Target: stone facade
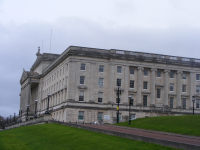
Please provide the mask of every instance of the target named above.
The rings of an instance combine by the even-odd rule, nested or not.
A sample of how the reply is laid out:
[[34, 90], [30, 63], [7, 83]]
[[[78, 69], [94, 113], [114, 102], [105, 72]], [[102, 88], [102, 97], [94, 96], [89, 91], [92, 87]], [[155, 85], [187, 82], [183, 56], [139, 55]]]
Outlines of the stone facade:
[[115, 50], [107, 50], [81, 47], [69, 46], [61, 55], [44, 53], [37, 52], [37, 58], [29, 72], [24, 70], [20, 82], [21, 86], [20, 101], [20, 108], [22, 108], [23, 116], [26, 116], [26, 105], [29, 105], [29, 118], [33, 116], [35, 109], [35, 100], [38, 100], [37, 107], [37, 115], [43, 115], [47, 109], [48, 99], [47, 95], [49, 92], [49, 109], [53, 119], [61, 121], [69, 121], [74, 122], [78, 121], [91, 122], [97, 121], [107, 123], [115, 123], [116, 117], [117, 81], [121, 84], [119, 88], [121, 90], [119, 112], [120, 110], [120, 121], [127, 121], [129, 113], [129, 100], [128, 96], [131, 95], [133, 100], [133, 106], [131, 106], [131, 114], [132, 118], [149, 117], [164, 115], [175, 115], [192, 114], [192, 96], [196, 95], [195, 112], [200, 114], [199, 104], [200, 102], [200, 95], [198, 92], [200, 89], [200, 59], [187, 58], [138, 52]]

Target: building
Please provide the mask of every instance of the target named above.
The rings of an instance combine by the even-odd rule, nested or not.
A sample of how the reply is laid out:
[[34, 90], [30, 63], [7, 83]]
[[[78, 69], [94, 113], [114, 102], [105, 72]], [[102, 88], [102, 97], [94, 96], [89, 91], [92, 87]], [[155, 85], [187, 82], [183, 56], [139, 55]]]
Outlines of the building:
[[29, 118], [33, 118], [35, 111], [35, 100], [38, 100], [37, 105], [37, 114], [41, 116], [45, 113], [48, 103], [48, 92], [49, 94], [49, 109], [53, 119], [61, 121], [73, 122], [80, 121], [88, 122], [101, 121], [105, 123], [112, 123], [116, 121], [117, 93], [118, 85], [121, 92], [120, 96], [119, 115], [120, 122], [128, 120], [129, 110], [129, 95], [131, 95], [133, 102], [131, 109], [131, 118], [150, 117], [164, 115], [173, 115], [192, 114], [193, 103], [192, 96], [196, 96], [195, 107], [195, 113], [200, 115], [200, 59], [189, 58], [138, 52], [118, 50], [113, 49], [109, 50], [71, 46], [61, 54], [40, 53], [40, 49], [38, 47], [37, 58], [29, 72], [24, 70], [20, 82], [21, 86], [20, 101], [20, 108], [22, 108], [22, 119], [25, 120], [27, 105], [29, 105]]

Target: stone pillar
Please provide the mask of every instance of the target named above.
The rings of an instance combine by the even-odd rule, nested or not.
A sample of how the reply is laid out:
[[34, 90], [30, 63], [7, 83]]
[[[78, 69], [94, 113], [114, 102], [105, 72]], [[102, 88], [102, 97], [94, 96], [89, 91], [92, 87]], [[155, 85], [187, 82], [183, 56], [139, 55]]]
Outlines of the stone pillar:
[[138, 73], [137, 80], [138, 78], [137, 82], [138, 80], [137, 84], [138, 82], [137, 87], [137, 102], [136, 106], [141, 106], [142, 105], [141, 100], [142, 85], [142, 79], [143, 75], [142, 74], [142, 70], [145, 68], [141, 67], [136, 68], [138, 69]]
[[125, 70], [124, 68], [125, 72], [124, 70], [124, 94], [123, 92], [124, 98], [124, 104], [128, 104], [129, 100], [128, 99], [129, 93], [128, 93], [130, 86], [130, 75], [129, 66], [124, 66]]
[[176, 92], [177, 92], [176, 102], [176, 106], [177, 108], [181, 108], [181, 95], [182, 91], [181, 93], [182, 87], [182, 74], [183, 72], [179, 70], [177, 72], [177, 79], [176, 77], [177, 83], [177, 88]]
[[190, 83], [189, 87], [190, 85], [189, 90], [189, 96], [190, 94], [189, 98], [190, 104], [190, 108], [193, 108], [192, 95], [193, 97], [196, 93], [195, 80], [196, 79], [195, 74], [194, 72], [190, 72]]
[[114, 64], [110, 64], [110, 72], [109, 83], [110, 81], [109, 87], [110, 85], [109, 90], [110, 90], [109, 93], [110, 93], [109, 96], [109, 102], [112, 103], [116, 103], [116, 95], [115, 97], [116, 93], [115, 94], [114, 89], [116, 86], [115, 70], [115, 65]]
[[157, 69], [153, 68], [151, 70], [151, 85], [150, 83], [151, 87], [151, 90], [150, 88], [151, 93], [150, 98], [150, 106], [155, 106], [155, 71], [157, 71]]
[[164, 70], [164, 74], [165, 72], [164, 77], [164, 102], [163, 102], [165, 106], [168, 106], [168, 99], [169, 85], [169, 74], [170, 70]]

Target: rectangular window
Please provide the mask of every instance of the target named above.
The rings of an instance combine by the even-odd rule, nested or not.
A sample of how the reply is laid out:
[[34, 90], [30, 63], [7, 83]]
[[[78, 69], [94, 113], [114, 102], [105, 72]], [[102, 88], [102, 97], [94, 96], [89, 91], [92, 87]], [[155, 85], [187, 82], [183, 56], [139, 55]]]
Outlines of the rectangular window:
[[196, 100], [196, 108], [199, 109], [200, 107], [200, 100]]
[[161, 98], [161, 89], [157, 89], [157, 98]]
[[182, 85], [182, 92], [186, 92], [186, 85]]
[[186, 109], [186, 98], [183, 98], [182, 101], [182, 108], [185, 109]]
[[172, 83], [170, 83], [170, 91], [174, 91], [174, 84]]
[[117, 66], [117, 73], [122, 73], [122, 67], [121, 66]]
[[182, 79], [186, 79], [186, 73], [183, 73], [182, 75]]
[[[121, 120], [121, 113], [119, 113], [119, 123]], [[116, 116], [117, 118], [117, 114], [116, 112]]]
[[148, 85], [148, 82], [144, 81], [146, 82], [143, 82], [143, 89], [147, 89]]
[[170, 108], [173, 108], [173, 105], [174, 97], [170, 97]]
[[117, 79], [117, 86], [121, 86], [121, 79]]
[[84, 120], [84, 111], [79, 111], [78, 121], [79, 120]]
[[174, 78], [174, 72], [170, 72], [170, 78]]
[[98, 112], [97, 119], [98, 120], [102, 120], [103, 118], [103, 112]]
[[[116, 103], [118, 103], [118, 98], [116, 98]], [[120, 97], [119, 99], [119, 103], [121, 103]]]
[[143, 95], [143, 106], [146, 107], [147, 105], [147, 95]]
[[196, 80], [200, 80], [200, 74], [196, 74]]
[[148, 76], [148, 70], [144, 69], [144, 76]]
[[161, 77], [161, 71], [158, 70], [157, 73], [157, 77]]
[[131, 95], [130, 104], [130, 106], [133, 106], [134, 104], [134, 95]]
[[135, 119], [135, 114], [130, 114], [130, 119], [133, 120]]
[[104, 67], [105, 66], [101, 65], [99, 67], [99, 72], [104, 72]]
[[99, 78], [99, 86], [103, 86], [103, 78]]
[[134, 75], [134, 68], [130, 68], [130, 74], [133, 75]]
[[98, 95], [98, 103], [102, 103], [103, 101], [103, 92], [99, 92]]
[[200, 95], [200, 85], [196, 85], [196, 93], [199, 93]]
[[84, 101], [84, 91], [80, 91], [79, 94], [79, 100], [80, 102]]
[[81, 64], [80, 70], [85, 71], [85, 64]]
[[130, 80], [130, 88], [134, 88], [134, 80]]
[[84, 81], [85, 77], [84, 76], [80, 76], [80, 84], [84, 84]]

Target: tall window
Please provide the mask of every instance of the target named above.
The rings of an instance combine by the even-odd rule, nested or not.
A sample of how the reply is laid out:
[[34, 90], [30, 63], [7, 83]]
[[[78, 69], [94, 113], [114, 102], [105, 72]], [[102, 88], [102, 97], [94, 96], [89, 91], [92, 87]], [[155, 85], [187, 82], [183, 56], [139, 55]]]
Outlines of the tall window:
[[130, 80], [130, 88], [134, 88], [134, 80]]
[[196, 108], [198, 108], [199, 110], [200, 106], [200, 100], [196, 100]]
[[186, 92], [186, 85], [182, 85], [182, 92]]
[[144, 76], [148, 76], [148, 70], [144, 69]]
[[174, 78], [174, 72], [170, 72], [170, 78]]
[[186, 98], [183, 98], [182, 101], [182, 108], [185, 109], [186, 109]]
[[117, 79], [117, 84], [115, 85], [120, 86], [121, 86], [121, 79]]
[[144, 81], [146, 82], [143, 82], [143, 89], [147, 89], [148, 85], [148, 82]]
[[157, 73], [157, 77], [161, 77], [161, 71], [158, 70]]
[[80, 70], [85, 71], [85, 64], [81, 64]]
[[99, 86], [103, 86], [103, 78], [99, 78]]
[[196, 80], [200, 80], [200, 74], [196, 74]]
[[118, 97], [116, 98], [116, 102], [117, 104], [119, 100], [119, 103], [121, 103], [120, 96], [118, 101]]
[[200, 85], [196, 85], [196, 93], [199, 93], [200, 95]]
[[170, 91], [174, 91], [174, 84], [172, 83], [170, 83]]
[[99, 72], [104, 72], [104, 67], [105, 66], [101, 65], [99, 67]]
[[84, 84], [84, 81], [85, 77], [84, 76], [80, 76], [80, 84]]
[[173, 108], [173, 105], [174, 97], [170, 97], [170, 108]]
[[101, 103], [103, 102], [103, 92], [99, 92], [98, 95], [98, 102]]
[[130, 68], [130, 74], [133, 75], [134, 75], [134, 68]]
[[79, 94], [79, 100], [80, 102], [84, 101], [84, 91], [80, 91]]
[[117, 73], [122, 73], [122, 67], [121, 66], [117, 66]]
[[[121, 113], [119, 113], [118, 117], [119, 115], [119, 123], [121, 120]], [[116, 112], [116, 116], [117, 118], [117, 114]]]
[[79, 111], [78, 121], [79, 120], [84, 120], [84, 111]]
[[186, 79], [186, 73], [183, 73], [182, 75], [182, 79]]
[[143, 95], [143, 106], [146, 107], [147, 105], [147, 95]]
[[134, 95], [131, 95], [130, 107], [131, 106], [135, 105], [134, 104]]
[[135, 119], [135, 114], [130, 114], [130, 118], [131, 120]]
[[102, 120], [103, 118], [103, 112], [98, 112], [97, 119], [98, 120]]
[[157, 89], [157, 98], [161, 98], [161, 89]]

